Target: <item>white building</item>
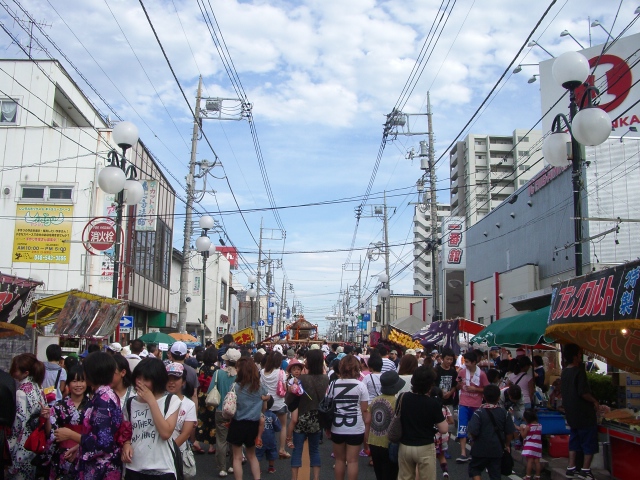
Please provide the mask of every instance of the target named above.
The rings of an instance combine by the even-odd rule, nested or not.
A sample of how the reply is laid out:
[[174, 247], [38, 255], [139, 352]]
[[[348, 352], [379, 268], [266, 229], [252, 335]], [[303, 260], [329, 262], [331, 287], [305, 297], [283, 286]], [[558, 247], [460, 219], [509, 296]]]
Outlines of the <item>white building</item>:
[[537, 130], [530, 131], [517, 129], [510, 135], [490, 135], [470, 134], [462, 141], [457, 142], [449, 153], [451, 176], [451, 207], [452, 215], [465, 217], [467, 228], [474, 224], [506, 199], [519, 188], [524, 185], [543, 168], [541, 131]]
[[[0, 227], [7, 247], [0, 251], [0, 269], [3, 273], [44, 281], [44, 296], [76, 289], [107, 296], [112, 293], [113, 263], [108, 253], [91, 254], [87, 249], [87, 223], [95, 217], [114, 217], [113, 199], [97, 187], [98, 174], [106, 164], [107, 154], [112, 149], [111, 128], [57, 61], [0, 60], [0, 166]], [[127, 161], [133, 163], [145, 188], [146, 209], [143, 216], [139, 207], [124, 207], [122, 261], [123, 267], [118, 288], [118, 296], [129, 301], [128, 314], [134, 316], [135, 328], [143, 329], [153, 322], [167, 323], [175, 192], [141, 141], [127, 151]]]
[[[432, 295], [432, 257], [430, 252], [426, 247], [426, 241], [432, 238], [431, 227], [431, 217], [429, 208], [419, 205], [415, 207], [414, 218], [414, 263], [413, 261], [414, 272], [413, 276], [414, 280], [414, 294], [423, 296]], [[443, 220], [451, 215], [451, 208], [449, 205], [437, 204], [438, 220], [438, 230], [437, 234], [441, 234], [441, 224]]]

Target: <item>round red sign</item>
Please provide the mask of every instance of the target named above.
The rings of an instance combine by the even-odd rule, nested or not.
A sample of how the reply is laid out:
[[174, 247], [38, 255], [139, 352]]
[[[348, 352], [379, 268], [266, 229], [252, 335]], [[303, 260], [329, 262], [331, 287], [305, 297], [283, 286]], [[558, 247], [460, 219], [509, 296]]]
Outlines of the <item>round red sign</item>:
[[113, 247], [116, 239], [116, 235], [115, 222], [108, 217], [97, 217], [88, 222], [83, 231], [83, 243], [87, 251], [94, 255], [108, 250]]

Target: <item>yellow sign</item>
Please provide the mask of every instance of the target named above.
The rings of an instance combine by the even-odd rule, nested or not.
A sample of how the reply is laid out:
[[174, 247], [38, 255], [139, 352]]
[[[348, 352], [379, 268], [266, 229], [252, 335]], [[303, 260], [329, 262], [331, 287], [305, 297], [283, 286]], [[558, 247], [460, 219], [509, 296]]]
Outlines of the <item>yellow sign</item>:
[[14, 234], [13, 255], [13, 262], [34, 263], [50, 263], [69, 264], [70, 243], [72, 230], [73, 205], [22, 204], [18, 204], [16, 212], [16, 225]]
[[[232, 334], [234, 341], [237, 345], [247, 345], [254, 341], [253, 330], [249, 327]], [[223, 342], [222, 338], [216, 342], [216, 348], [219, 348]]]

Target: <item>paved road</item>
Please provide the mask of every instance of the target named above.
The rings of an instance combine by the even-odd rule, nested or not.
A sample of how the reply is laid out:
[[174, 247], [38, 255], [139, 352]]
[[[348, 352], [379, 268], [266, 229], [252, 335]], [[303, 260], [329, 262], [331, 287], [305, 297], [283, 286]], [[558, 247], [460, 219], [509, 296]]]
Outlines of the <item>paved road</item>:
[[[196, 455], [197, 469], [196, 480], [210, 480], [218, 477], [215, 466], [214, 455]], [[263, 480], [291, 480], [290, 460], [276, 460], [276, 474], [267, 474], [267, 463], [264, 459], [261, 466]], [[321, 474], [321, 480], [334, 480], [333, 460], [330, 456], [332, 447], [331, 441], [325, 439], [321, 447], [321, 457], [322, 461]], [[468, 478], [467, 465], [456, 464], [454, 460], [460, 452], [459, 444], [450, 440], [450, 452], [453, 458], [449, 463], [450, 480], [462, 480]], [[376, 480], [372, 467], [368, 466], [368, 458], [360, 458], [360, 462], [358, 480]], [[516, 465], [516, 475], [512, 475], [510, 479], [515, 480], [524, 475], [523, 467]], [[246, 464], [244, 470], [243, 480], [253, 480]], [[442, 473], [438, 466], [437, 473], [437, 480], [442, 480]], [[543, 473], [543, 480], [548, 479], [549, 475]], [[230, 474], [226, 480], [232, 480], [234, 476]], [[485, 472], [483, 479], [489, 479]], [[302, 477], [298, 480], [309, 480]]]

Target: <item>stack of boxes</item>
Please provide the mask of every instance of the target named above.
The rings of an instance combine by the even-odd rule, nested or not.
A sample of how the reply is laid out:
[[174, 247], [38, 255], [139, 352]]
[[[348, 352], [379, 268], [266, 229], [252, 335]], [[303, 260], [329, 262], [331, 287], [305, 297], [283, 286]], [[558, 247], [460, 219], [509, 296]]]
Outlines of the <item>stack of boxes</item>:
[[618, 405], [624, 408], [624, 407], [636, 410], [640, 410], [640, 375], [623, 372], [619, 372], [617, 375], [618, 379]]

